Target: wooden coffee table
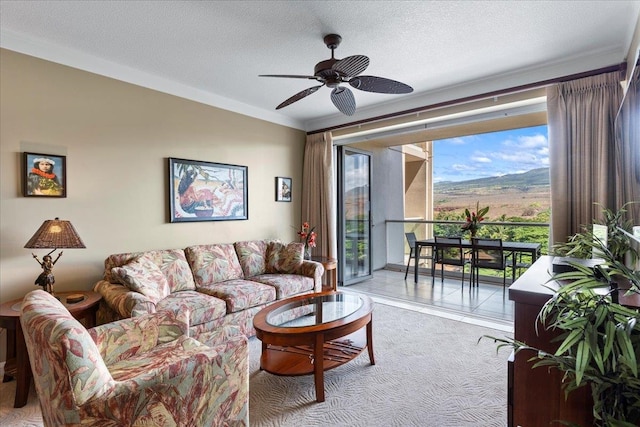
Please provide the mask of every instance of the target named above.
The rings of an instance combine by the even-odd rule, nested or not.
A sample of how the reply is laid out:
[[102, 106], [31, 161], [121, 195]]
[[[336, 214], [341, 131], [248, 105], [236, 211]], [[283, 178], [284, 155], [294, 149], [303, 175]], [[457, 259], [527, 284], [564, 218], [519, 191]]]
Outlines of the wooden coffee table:
[[[20, 321], [22, 298], [6, 302], [0, 305], [0, 326], [7, 328], [7, 360], [3, 382], [11, 381], [15, 376], [17, 381], [14, 408], [26, 406], [32, 374]], [[102, 296], [98, 293], [90, 291], [72, 291], [70, 292], [56, 292], [55, 295], [76, 319], [84, 321], [84, 326], [88, 328], [95, 326], [96, 320], [96, 313]], [[85, 298], [78, 302], [68, 303], [66, 298], [73, 295], [81, 295]]]
[[324, 386], [324, 371], [343, 365], [356, 357], [367, 347], [371, 365], [375, 365], [372, 334], [372, 317], [373, 301], [367, 296], [341, 292], [325, 292], [297, 296], [279, 301], [261, 310], [253, 319], [257, 338], [262, 341], [261, 369], [276, 375], [291, 376], [314, 374], [317, 403], [325, 401]]

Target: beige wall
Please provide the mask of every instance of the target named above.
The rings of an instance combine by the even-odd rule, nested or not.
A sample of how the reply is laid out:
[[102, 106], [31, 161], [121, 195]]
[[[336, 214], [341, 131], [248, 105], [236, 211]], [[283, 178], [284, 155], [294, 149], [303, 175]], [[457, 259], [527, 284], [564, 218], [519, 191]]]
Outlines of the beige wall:
[[[44, 220], [58, 217], [71, 221], [88, 248], [66, 250], [55, 268], [56, 290], [90, 289], [101, 276], [105, 257], [112, 253], [165, 248], [182, 248], [188, 245], [276, 237], [288, 241], [295, 239], [300, 215], [300, 190], [305, 134], [301, 131], [270, 123], [5, 50], [0, 50], [0, 170], [1, 174], [0, 225], [0, 303], [17, 298], [36, 288], [34, 281], [41, 269], [24, 245]], [[249, 219], [244, 221], [168, 223], [168, 157], [227, 163], [248, 166]], [[24, 151], [67, 156], [67, 198], [26, 198], [21, 195], [21, 155]], [[293, 177], [293, 203], [274, 202], [275, 176]], [[47, 251], [33, 251], [40, 255]]]

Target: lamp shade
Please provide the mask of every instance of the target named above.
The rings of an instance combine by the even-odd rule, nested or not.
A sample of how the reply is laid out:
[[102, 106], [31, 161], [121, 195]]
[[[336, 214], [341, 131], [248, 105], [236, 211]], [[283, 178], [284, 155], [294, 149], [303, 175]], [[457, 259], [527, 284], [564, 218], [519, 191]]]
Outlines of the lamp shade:
[[76, 231], [70, 221], [59, 220], [59, 217], [52, 220], [46, 220], [26, 244], [24, 248], [47, 248], [51, 249], [62, 248], [87, 248], [84, 244]]

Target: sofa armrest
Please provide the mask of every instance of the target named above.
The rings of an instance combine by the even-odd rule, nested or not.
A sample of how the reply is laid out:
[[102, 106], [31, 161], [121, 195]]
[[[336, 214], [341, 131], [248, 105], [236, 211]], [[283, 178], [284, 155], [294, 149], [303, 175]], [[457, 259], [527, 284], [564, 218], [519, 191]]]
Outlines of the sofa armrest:
[[158, 345], [172, 341], [182, 336], [188, 336], [188, 319], [189, 313], [182, 312], [178, 314], [166, 311], [125, 319], [91, 328], [89, 332], [106, 364], [109, 365], [119, 361], [147, 351]]
[[301, 266], [296, 269], [295, 273], [304, 276], [309, 277], [314, 279], [314, 288], [315, 292], [322, 292], [322, 277], [324, 273], [324, 268], [322, 264], [318, 262], [308, 260], [304, 260]]
[[120, 318], [127, 318], [144, 314], [156, 312], [156, 304], [146, 296], [138, 292], [133, 291], [121, 284], [115, 284], [105, 280], [99, 280], [94, 287], [94, 291], [101, 294], [104, 302], [114, 311], [118, 314]]

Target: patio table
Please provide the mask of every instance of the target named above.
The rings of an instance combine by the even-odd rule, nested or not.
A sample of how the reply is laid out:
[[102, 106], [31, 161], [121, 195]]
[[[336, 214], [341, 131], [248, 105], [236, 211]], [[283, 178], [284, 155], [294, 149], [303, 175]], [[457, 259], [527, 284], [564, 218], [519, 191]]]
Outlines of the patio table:
[[[540, 255], [541, 245], [540, 243], [520, 242], [515, 242], [503, 241], [503, 250], [508, 251], [530, 254], [532, 258], [532, 264]], [[422, 247], [427, 247], [435, 248], [435, 239], [416, 240], [414, 251], [414, 283], [417, 283], [418, 275], [418, 261]], [[472, 249], [472, 243], [468, 240], [462, 240], [462, 247], [465, 249]], [[512, 269], [512, 280], [515, 279], [515, 270]], [[512, 268], [513, 267], [515, 266], [515, 261], [516, 257], [514, 255]]]

